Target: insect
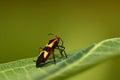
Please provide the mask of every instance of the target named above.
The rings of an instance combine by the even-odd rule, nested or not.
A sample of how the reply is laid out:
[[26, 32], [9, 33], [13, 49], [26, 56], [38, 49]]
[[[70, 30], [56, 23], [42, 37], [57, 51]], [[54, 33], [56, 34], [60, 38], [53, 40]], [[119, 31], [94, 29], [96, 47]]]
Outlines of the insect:
[[[65, 51], [65, 47], [63, 45], [63, 41], [60, 37], [56, 35], [54, 39], [49, 40], [49, 41], [44, 48], [40, 48], [42, 47], [39, 48], [43, 50], [39, 51], [39, 55], [36, 61], [36, 67], [39, 67], [43, 65], [43, 63], [44, 65], [46, 61], [51, 54], [53, 55], [54, 63], [56, 63], [54, 51], [55, 49], [59, 50], [60, 53], [63, 58], [63, 52], [67, 59], [67, 55]], [[50, 34], [48, 35], [52, 35], [54, 34]], [[60, 46], [60, 42], [61, 40], [61, 44]]]

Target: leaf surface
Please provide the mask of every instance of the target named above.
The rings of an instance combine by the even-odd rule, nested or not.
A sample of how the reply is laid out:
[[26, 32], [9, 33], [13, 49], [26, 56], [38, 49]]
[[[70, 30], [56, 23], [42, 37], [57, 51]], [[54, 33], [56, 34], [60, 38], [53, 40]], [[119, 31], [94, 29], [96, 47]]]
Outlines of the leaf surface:
[[60, 58], [58, 57], [56, 58], [57, 62], [58, 63], [54, 64], [52, 59], [49, 59], [46, 64], [42, 67], [38, 68], [35, 67], [35, 63], [32, 61], [36, 59], [36, 57], [32, 58], [28, 58], [19, 60], [6, 63], [0, 64], [0, 80], [61, 80], [72, 77], [72, 76], [82, 72], [90, 68], [99, 63], [109, 59], [116, 56], [120, 56], [120, 38], [114, 38], [112, 39], [108, 39], [92, 45], [85, 49], [74, 52], [68, 55], [68, 58]]

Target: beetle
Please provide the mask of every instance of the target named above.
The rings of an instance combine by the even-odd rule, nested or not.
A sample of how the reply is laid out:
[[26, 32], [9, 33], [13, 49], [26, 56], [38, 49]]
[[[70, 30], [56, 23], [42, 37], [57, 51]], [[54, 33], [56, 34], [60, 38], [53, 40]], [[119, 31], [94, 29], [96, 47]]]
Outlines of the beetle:
[[[65, 56], [67, 59], [67, 55], [65, 51], [65, 47], [63, 45], [63, 41], [60, 37], [56, 35], [54, 39], [49, 40], [49, 42], [44, 46], [46, 47], [42, 48], [41, 47], [39, 48], [43, 50], [39, 51], [39, 54], [36, 61], [36, 67], [40, 67], [44, 65], [42, 64], [45, 64], [46, 60], [48, 59], [51, 54], [53, 54], [54, 63], [56, 63], [54, 51], [55, 49], [59, 50], [60, 53], [63, 58], [63, 52]], [[60, 46], [60, 40], [62, 44]], [[54, 34], [50, 34], [48, 35], [52, 35]]]

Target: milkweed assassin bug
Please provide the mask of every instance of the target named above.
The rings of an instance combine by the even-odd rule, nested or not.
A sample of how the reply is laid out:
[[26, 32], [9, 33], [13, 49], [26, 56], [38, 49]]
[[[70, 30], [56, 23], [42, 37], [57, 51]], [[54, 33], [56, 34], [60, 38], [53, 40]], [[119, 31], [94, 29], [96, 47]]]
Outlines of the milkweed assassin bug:
[[[67, 59], [67, 55], [65, 51], [65, 47], [63, 45], [63, 41], [60, 37], [56, 35], [54, 39], [49, 40], [48, 44], [45, 44], [47, 45], [43, 48], [40, 48], [42, 47], [39, 48], [43, 50], [39, 51], [39, 55], [36, 61], [35, 60], [36, 64], [36, 67], [39, 67], [43, 65], [51, 54], [53, 54], [54, 63], [56, 63], [54, 51], [55, 49], [59, 50], [60, 53], [63, 58], [63, 52], [65, 56]], [[50, 35], [54, 35], [52, 34], [47, 34]], [[60, 42], [61, 40], [61, 44], [60, 46]]]

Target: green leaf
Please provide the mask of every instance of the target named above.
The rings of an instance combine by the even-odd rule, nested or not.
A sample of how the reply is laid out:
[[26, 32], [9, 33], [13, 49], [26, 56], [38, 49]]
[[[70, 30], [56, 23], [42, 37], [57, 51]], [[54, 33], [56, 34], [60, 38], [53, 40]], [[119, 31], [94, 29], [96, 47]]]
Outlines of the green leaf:
[[104, 40], [104, 41], [94, 44], [83, 50], [82, 50], [69, 54], [68, 58], [61, 58], [57, 57], [57, 62], [58, 63], [54, 64], [52, 59], [49, 59], [46, 64], [42, 67], [38, 68], [36, 68], [35, 63], [33, 61], [34, 59], [35, 61], [36, 57], [32, 58], [29, 58], [16, 61], [6, 63], [2, 64], [0, 64], [0, 80], [61, 80], [72, 77], [72, 76], [82, 72], [90, 68], [99, 63], [109, 59], [116, 56], [120, 56], [120, 38], [114, 38], [112, 39]]

